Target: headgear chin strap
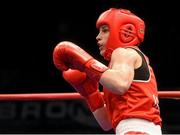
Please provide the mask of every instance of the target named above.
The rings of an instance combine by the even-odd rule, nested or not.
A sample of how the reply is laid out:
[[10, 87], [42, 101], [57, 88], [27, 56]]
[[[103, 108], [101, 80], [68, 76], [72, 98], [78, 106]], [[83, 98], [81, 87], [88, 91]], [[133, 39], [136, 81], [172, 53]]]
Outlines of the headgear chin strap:
[[98, 28], [103, 25], [108, 25], [110, 32], [108, 40], [106, 46], [106, 50], [104, 54], [104, 58], [107, 60], [110, 60], [112, 52], [117, 48], [121, 47], [134, 46], [138, 46], [144, 39], [145, 28], [145, 24], [143, 20], [129, 11], [130, 10], [122, 9], [110, 8], [110, 9], [102, 13], [97, 20], [96, 25], [97, 29]]

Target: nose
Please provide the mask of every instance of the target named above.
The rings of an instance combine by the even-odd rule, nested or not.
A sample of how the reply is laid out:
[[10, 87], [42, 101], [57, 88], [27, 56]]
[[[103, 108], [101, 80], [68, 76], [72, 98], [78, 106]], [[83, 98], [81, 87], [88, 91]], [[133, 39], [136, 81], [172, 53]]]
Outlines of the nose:
[[100, 33], [96, 36], [96, 40], [98, 41], [102, 38], [100, 38]]

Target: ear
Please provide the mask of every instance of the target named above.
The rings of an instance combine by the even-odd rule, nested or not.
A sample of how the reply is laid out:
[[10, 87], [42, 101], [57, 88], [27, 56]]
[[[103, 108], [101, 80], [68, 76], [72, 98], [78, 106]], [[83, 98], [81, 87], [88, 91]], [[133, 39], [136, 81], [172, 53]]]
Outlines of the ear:
[[124, 25], [123, 25], [120, 27], [119, 36], [121, 42], [126, 43], [131, 42], [136, 36], [135, 37], [136, 33], [136, 29], [134, 25], [132, 24], [126, 24]]

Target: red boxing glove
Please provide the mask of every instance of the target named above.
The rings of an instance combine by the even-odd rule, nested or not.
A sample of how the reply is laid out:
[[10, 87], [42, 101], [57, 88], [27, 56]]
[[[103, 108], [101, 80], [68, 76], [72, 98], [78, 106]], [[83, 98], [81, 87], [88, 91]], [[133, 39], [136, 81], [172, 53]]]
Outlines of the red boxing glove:
[[96, 60], [90, 55], [85, 51], [78, 46], [71, 42], [67, 41], [62, 41], [64, 42], [60, 42], [55, 48], [53, 54], [53, 59], [55, 66], [59, 69], [63, 71], [69, 69], [69, 68], [73, 69], [77, 69], [81, 71], [86, 73], [89, 77], [90, 78], [94, 80], [99, 81], [100, 78], [102, 73], [106, 71], [108, 68], [108, 67]]
[[95, 110], [104, 106], [104, 102], [103, 98], [98, 89], [98, 83], [93, 80], [89, 79], [90, 78], [86, 76], [86, 73], [78, 71], [79, 70], [72, 70], [70, 69], [66, 71], [63, 71], [63, 76], [65, 80], [73, 86], [76, 90], [78, 92], [85, 98], [89, 106], [91, 111], [94, 112]]

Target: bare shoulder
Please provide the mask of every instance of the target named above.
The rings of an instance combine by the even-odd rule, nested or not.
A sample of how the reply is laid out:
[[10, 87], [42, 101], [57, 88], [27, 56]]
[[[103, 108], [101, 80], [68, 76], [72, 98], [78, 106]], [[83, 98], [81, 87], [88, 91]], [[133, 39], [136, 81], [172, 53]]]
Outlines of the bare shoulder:
[[136, 59], [140, 57], [136, 50], [135, 50], [131, 48], [117, 48], [117, 49], [113, 51], [112, 55], [112, 59], [114, 59], [118, 58], [118, 59], [122, 58], [125, 59], [123, 58], [129, 59], [127, 58], [132, 59]]
[[135, 49], [129, 48], [117, 48], [117, 49], [113, 51], [111, 59], [111, 63], [113, 64], [117, 63], [118, 64], [125, 63], [131, 65], [133, 65], [135, 69], [136, 68], [140, 66], [142, 62], [142, 58], [141, 57], [137, 52]]

